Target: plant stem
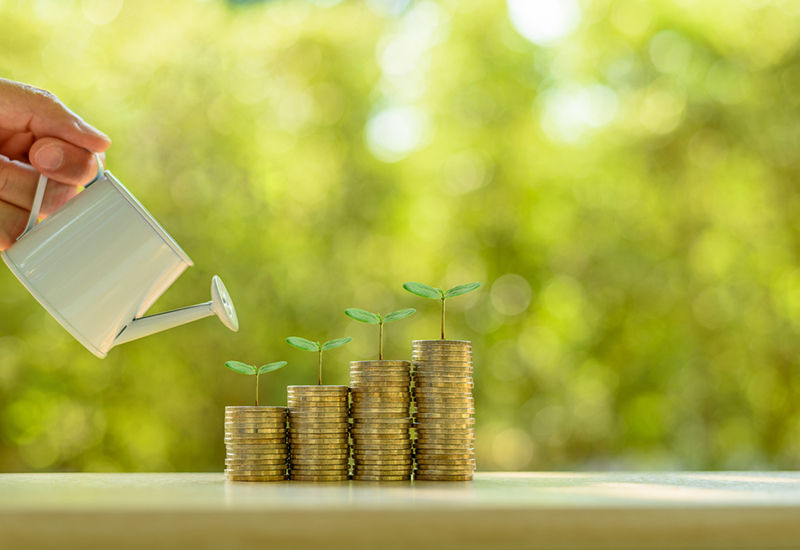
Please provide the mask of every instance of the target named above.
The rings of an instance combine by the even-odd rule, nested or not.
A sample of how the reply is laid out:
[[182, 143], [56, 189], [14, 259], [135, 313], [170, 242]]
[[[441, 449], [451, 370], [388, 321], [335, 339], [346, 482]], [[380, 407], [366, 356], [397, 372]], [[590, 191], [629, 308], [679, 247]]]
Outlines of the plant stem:
[[320, 348], [319, 355], [319, 368], [318, 385], [322, 385], [322, 351]]
[[255, 406], [258, 407], [259, 386], [259, 373], [256, 373], [256, 389]]
[[441, 328], [441, 339], [444, 340], [445, 338], [445, 300], [446, 300], [443, 296], [442, 301], [442, 307]]
[[382, 360], [383, 356], [383, 323], [379, 323], [380, 329], [380, 336], [379, 355], [379, 360]]

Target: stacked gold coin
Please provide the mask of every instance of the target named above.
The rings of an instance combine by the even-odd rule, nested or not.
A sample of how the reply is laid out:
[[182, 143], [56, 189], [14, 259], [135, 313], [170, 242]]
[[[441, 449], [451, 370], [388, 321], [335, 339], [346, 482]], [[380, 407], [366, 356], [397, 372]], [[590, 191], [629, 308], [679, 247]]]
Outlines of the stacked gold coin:
[[474, 401], [472, 395], [473, 382], [472, 345], [467, 341], [437, 340], [422, 340], [413, 342], [415, 429], [415, 479], [435, 481], [472, 481], [475, 467], [474, 442]]
[[350, 449], [349, 445], [348, 386], [341, 386], [318, 385], [316, 386], [288, 386], [290, 462], [290, 476], [291, 480], [310, 481], [343, 481], [349, 479], [349, 463]]
[[250, 406], [228, 406], [225, 411], [226, 477], [232, 481], [281, 481], [286, 479], [288, 454], [286, 435], [286, 407]]
[[411, 362], [380, 360], [376, 361], [355, 361], [350, 364], [351, 387], [351, 408], [353, 451], [353, 479], [364, 481], [397, 481], [410, 480], [413, 468], [412, 446], [410, 432], [412, 420], [410, 416], [410, 402]]

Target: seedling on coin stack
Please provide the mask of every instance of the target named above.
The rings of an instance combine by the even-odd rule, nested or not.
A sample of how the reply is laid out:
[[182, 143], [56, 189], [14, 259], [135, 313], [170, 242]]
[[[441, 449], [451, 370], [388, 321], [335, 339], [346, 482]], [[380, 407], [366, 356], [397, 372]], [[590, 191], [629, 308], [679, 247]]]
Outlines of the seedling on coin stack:
[[225, 363], [226, 367], [238, 373], [249, 375], [254, 375], [256, 380], [255, 391], [255, 406], [258, 407], [259, 387], [259, 375], [275, 371], [286, 366], [288, 362], [284, 361], [271, 363], [258, 367], [240, 362], [236, 361], [229, 361]]
[[317, 352], [319, 359], [319, 368], [318, 385], [322, 385], [322, 352], [340, 347], [352, 341], [352, 338], [348, 337], [331, 340], [323, 344], [298, 337], [290, 337], [285, 340], [292, 346], [305, 351]]
[[227, 361], [226, 367], [238, 373], [255, 376], [256, 382], [255, 406], [226, 407], [225, 413], [226, 475], [229, 481], [281, 481], [286, 479], [288, 463], [288, 449], [286, 439], [286, 407], [258, 406], [259, 378], [261, 374], [275, 371], [287, 365], [285, 361], [271, 363], [260, 367], [236, 361]]
[[382, 325], [405, 318], [417, 312], [412, 308], [395, 311], [383, 317], [378, 314], [372, 313], [361, 309], [353, 308], [349, 308], [345, 310], [345, 314], [351, 318], [357, 321], [370, 324], [379, 324], [379, 360], [383, 360], [383, 343], [384, 329]]
[[361, 481], [409, 481], [413, 470], [413, 455], [410, 432], [412, 420], [410, 416], [410, 361], [383, 360], [383, 325], [412, 315], [416, 309], [406, 309], [393, 312], [385, 316], [350, 307], [344, 314], [360, 322], [379, 325], [379, 361], [354, 361], [350, 363], [351, 385], [351, 407], [353, 451], [353, 479]]
[[298, 337], [291, 337], [286, 340], [290, 345], [302, 350], [318, 353], [319, 361], [318, 385], [290, 386], [286, 389], [288, 393], [290, 460], [290, 479], [300, 481], [345, 481], [349, 479], [349, 435], [348, 402], [349, 388], [345, 386], [322, 385], [322, 355], [324, 351], [334, 349], [349, 343], [353, 338], [339, 338], [322, 344]]
[[474, 403], [471, 391], [473, 387], [472, 343], [468, 341], [445, 340], [445, 304], [447, 299], [465, 294], [481, 287], [481, 282], [459, 285], [446, 291], [420, 283], [409, 282], [402, 285], [407, 291], [425, 298], [441, 300], [441, 340], [418, 340], [413, 342], [414, 386], [413, 390], [415, 409], [415, 479], [423, 481], [472, 481], [475, 468], [474, 445]]
[[440, 288], [436, 288], [428, 285], [416, 282], [408, 282], [403, 284], [403, 288], [409, 292], [418, 296], [430, 299], [441, 300], [441, 339], [445, 340], [445, 313], [446, 299], [459, 296], [475, 290], [481, 286], [480, 282], [458, 285], [446, 291]]

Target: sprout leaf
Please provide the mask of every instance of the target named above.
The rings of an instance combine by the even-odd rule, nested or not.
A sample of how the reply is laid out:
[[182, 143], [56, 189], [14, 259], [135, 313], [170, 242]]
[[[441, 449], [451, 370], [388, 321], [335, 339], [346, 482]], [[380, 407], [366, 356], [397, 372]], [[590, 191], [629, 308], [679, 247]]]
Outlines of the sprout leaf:
[[297, 348], [302, 350], [316, 352], [321, 350], [320, 344], [303, 338], [297, 337], [290, 337], [286, 339], [287, 343]]
[[287, 361], [281, 361], [279, 362], [275, 362], [259, 367], [258, 374], [262, 374], [274, 371], [282, 368], [287, 365]]
[[225, 363], [226, 367], [238, 373], [249, 375], [255, 375], [257, 372], [255, 367], [247, 364], [236, 361], [229, 361]]
[[321, 348], [323, 351], [332, 349], [337, 348], [346, 344], [353, 340], [351, 337], [341, 338], [332, 340], [325, 343]]
[[349, 308], [345, 310], [345, 314], [349, 317], [355, 320], [366, 323], [373, 324], [379, 324], [381, 320], [380, 316], [370, 312], [361, 309], [355, 308]]
[[450, 289], [445, 293], [445, 297], [448, 298], [459, 296], [472, 291], [480, 287], [482, 283], [478, 282], [473, 283], [465, 284], [456, 286]]
[[386, 323], [402, 319], [411, 315], [417, 311], [413, 308], [408, 309], [399, 310], [388, 314], [384, 317], [383, 322]]
[[409, 292], [418, 296], [433, 299], [440, 299], [444, 297], [444, 292], [440, 289], [435, 288], [418, 282], [407, 282], [403, 284], [403, 288]]

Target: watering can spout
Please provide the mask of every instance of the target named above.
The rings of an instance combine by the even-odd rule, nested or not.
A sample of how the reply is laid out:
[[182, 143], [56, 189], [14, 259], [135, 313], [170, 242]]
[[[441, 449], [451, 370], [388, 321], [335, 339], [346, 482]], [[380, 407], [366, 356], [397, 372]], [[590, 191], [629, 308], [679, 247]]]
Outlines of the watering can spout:
[[172, 311], [135, 319], [120, 333], [114, 341], [114, 345], [121, 344], [178, 326], [213, 315], [217, 315], [226, 327], [235, 332], [239, 329], [238, 318], [232, 301], [222, 281], [218, 276], [213, 276], [211, 288], [212, 299], [208, 302]]

